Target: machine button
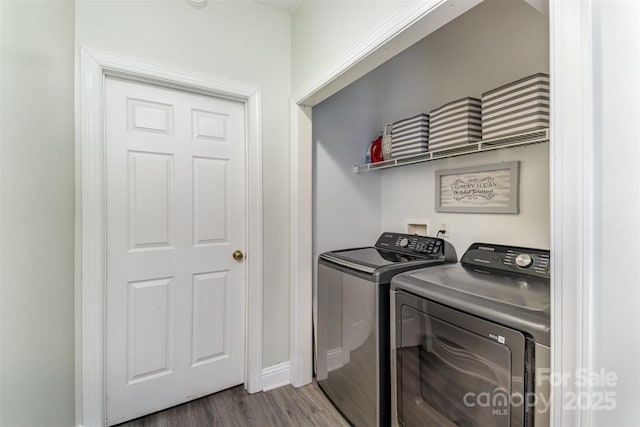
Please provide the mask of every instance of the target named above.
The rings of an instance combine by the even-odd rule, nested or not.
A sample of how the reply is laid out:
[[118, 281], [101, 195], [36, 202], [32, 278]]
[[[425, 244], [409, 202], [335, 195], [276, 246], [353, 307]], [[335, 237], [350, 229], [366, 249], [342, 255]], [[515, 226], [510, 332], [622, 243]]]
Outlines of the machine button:
[[530, 255], [526, 254], [520, 254], [516, 257], [515, 261], [516, 265], [522, 268], [526, 268], [530, 267], [533, 263], [533, 259]]
[[408, 246], [409, 242], [410, 241], [406, 238], [402, 238], [399, 243], [400, 247], [402, 247], [404, 248]]

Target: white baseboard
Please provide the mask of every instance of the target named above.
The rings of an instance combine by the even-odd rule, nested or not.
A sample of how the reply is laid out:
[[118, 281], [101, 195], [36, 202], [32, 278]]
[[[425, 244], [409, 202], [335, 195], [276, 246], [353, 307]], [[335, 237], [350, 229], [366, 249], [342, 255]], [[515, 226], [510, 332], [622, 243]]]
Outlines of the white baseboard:
[[290, 365], [289, 361], [288, 361], [265, 368], [263, 368], [262, 373], [262, 381], [263, 391], [268, 391], [285, 385], [290, 384]]

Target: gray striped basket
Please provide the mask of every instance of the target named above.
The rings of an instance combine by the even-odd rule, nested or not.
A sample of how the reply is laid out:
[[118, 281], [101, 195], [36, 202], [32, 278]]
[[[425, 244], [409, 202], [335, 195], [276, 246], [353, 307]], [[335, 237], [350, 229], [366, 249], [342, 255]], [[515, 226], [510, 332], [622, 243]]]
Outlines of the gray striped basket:
[[394, 158], [423, 153], [428, 150], [429, 128], [429, 116], [423, 113], [416, 116], [398, 121], [393, 123], [391, 138], [391, 156]]
[[520, 133], [533, 131], [549, 127], [549, 75], [544, 73], [538, 73], [489, 91], [482, 94], [482, 133], [483, 139], [511, 136]]
[[482, 139], [481, 122], [481, 100], [476, 98], [467, 97], [446, 104], [430, 112], [429, 135], [429, 150], [434, 151], [457, 148]]

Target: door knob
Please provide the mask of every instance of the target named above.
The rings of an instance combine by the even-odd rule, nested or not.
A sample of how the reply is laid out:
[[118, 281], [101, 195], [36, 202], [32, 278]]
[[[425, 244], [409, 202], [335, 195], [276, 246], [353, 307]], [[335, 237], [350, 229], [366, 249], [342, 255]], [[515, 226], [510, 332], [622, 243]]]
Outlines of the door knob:
[[233, 257], [236, 261], [240, 261], [242, 260], [244, 256], [242, 252], [243, 251], [237, 250], [233, 252]]

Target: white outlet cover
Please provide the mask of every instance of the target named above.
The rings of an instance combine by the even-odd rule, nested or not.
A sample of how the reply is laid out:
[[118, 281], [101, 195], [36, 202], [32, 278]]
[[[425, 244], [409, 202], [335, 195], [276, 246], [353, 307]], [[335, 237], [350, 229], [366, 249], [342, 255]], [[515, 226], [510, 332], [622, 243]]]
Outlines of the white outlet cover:
[[435, 231], [436, 233], [441, 230], [445, 230], [445, 233], [440, 236], [448, 238], [451, 236], [451, 227], [449, 222], [441, 221], [439, 227], [438, 226], [438, 230]]

